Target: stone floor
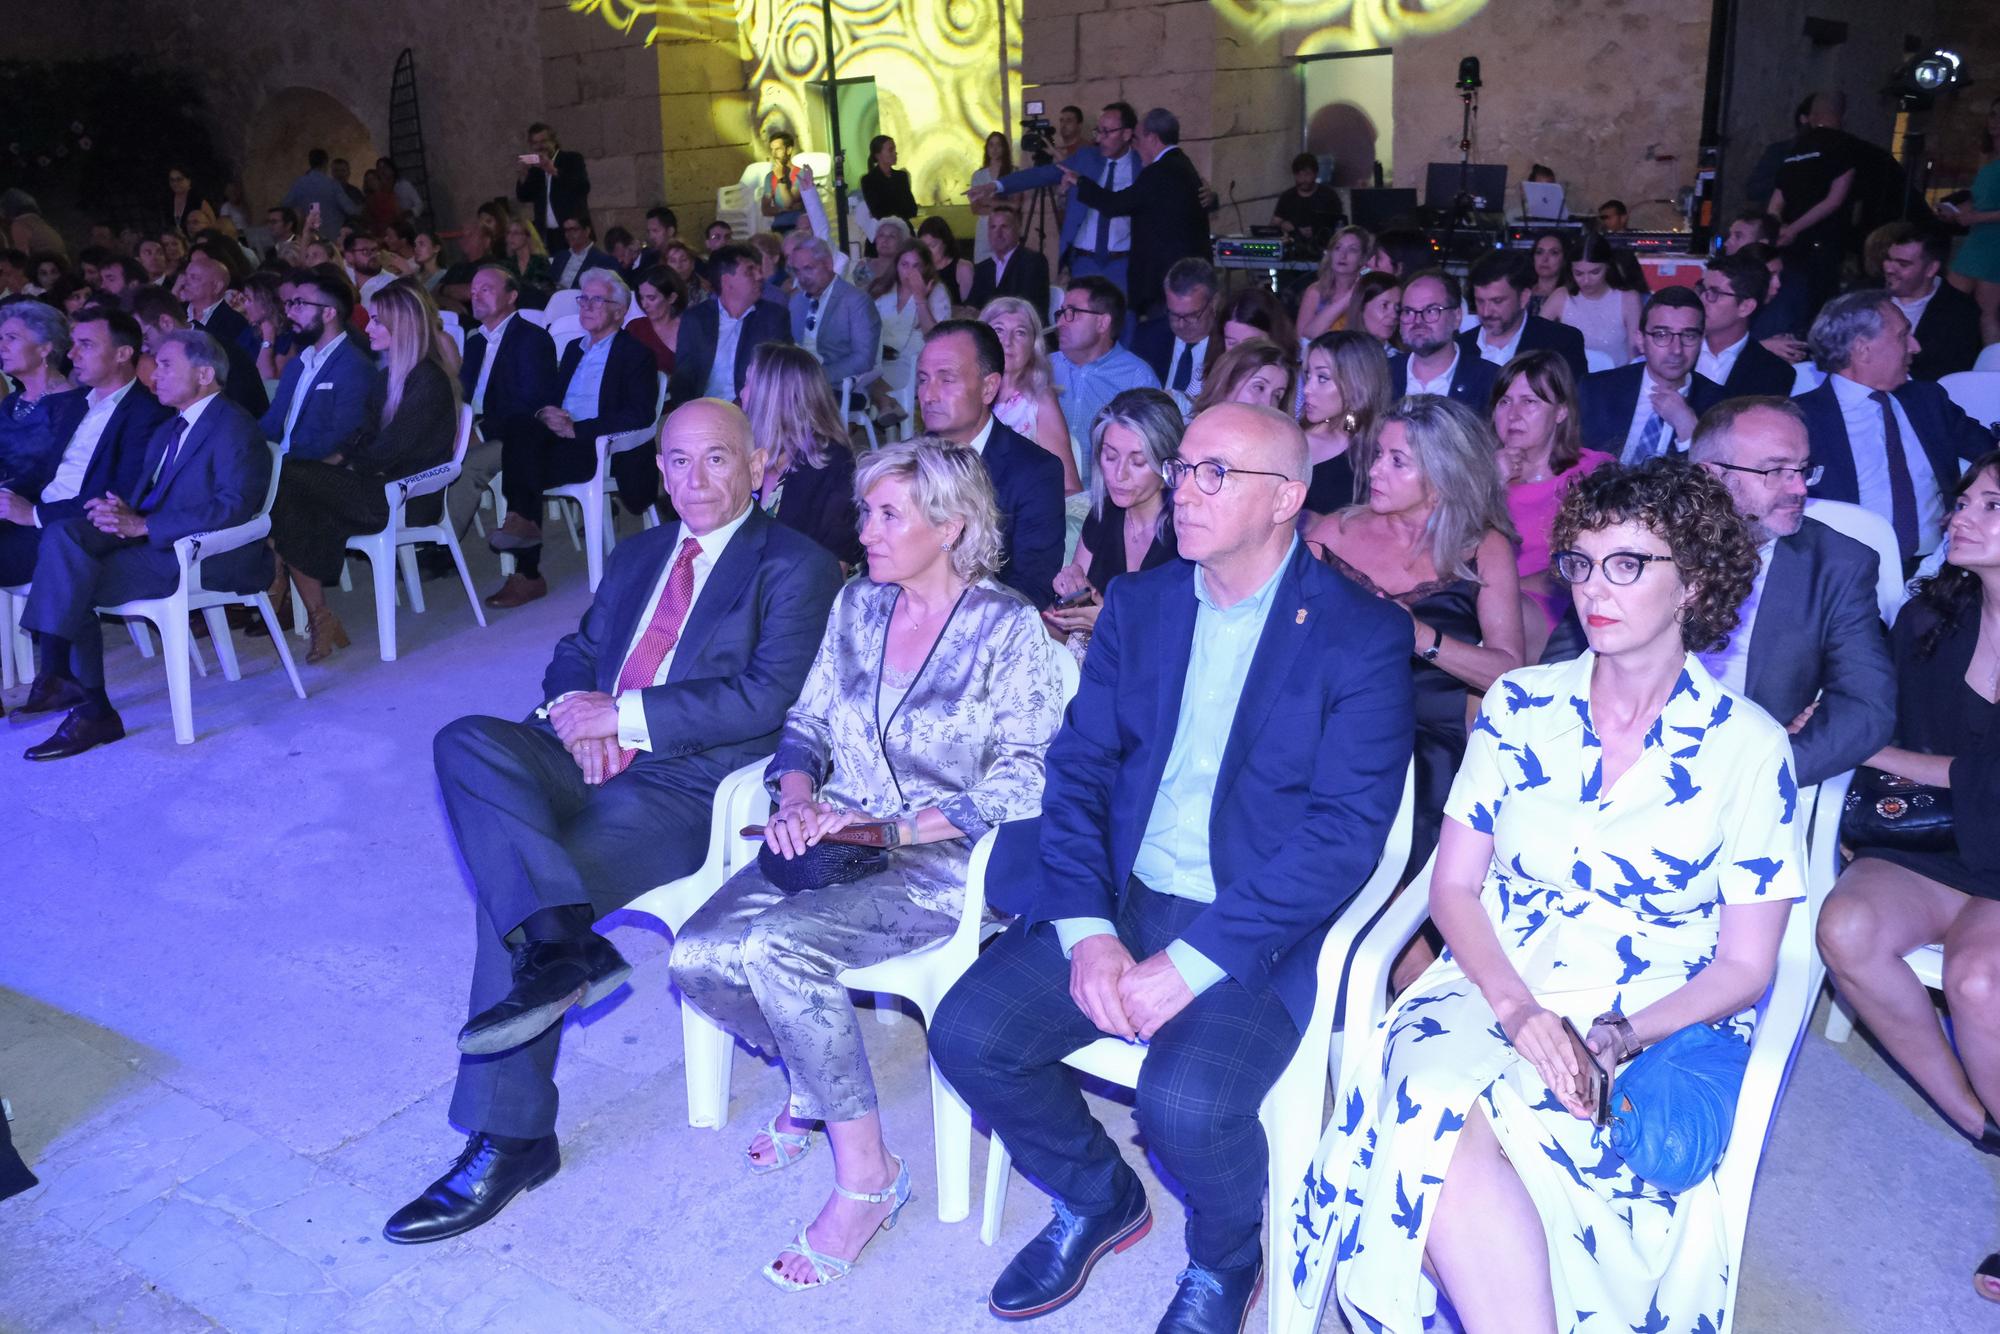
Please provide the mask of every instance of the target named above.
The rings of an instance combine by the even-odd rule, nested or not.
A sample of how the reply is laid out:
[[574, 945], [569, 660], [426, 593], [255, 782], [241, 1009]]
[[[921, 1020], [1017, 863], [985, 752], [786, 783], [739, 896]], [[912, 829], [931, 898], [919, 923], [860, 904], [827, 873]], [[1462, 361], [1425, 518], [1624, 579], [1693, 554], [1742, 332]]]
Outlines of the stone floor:
[[[936, 1222], [921, 1029], [911, 1020], [866, 1028], [894, 1143], [909, 1155], [919, 1197], [900, 1229], [877, 1239], [850, 1281], [824, 1294], [782, 1295], [754, 1272], [827, 1193], [829, 1160], [823, 1149], [785, 1175], [749, 1178], [739, 1149], [782, 1092], [774, 1071], [739, 1056], [727, 1130], [689, 1129], [663, 938], [635, 921], [610, 928], [638, 969], [632, 989], [572, 1023], [563, 1048], [565, 1171], [474, 1235], [427, 1248], [394, 1248], [379, 1239], [380, 1222], [451, 1159], [461, 1140], [444, 1120], [470, 954], [468, 896], [434, 796], [427, 743], [440, 723], [467, 711], [519, 716], [535, 701], [549, 646], [585, 605], [580, 565], [562, 543], [554, 597], [477, 629], [457, 592], [433, 583], [428, 614], [402, 617], [402, 660], [379, 663], [365, 596], [340, 598], [356, 647], [306, 672], [309, 700], [293, 699], [266, 643], [243, 642], [244, 680], [196, 679], [196, 744], [173, 744], [162, 672], [116, 639], [110, 675], [132, 736], [77, 760], [32, 767], [14, 755], [46, 729], [1, 730], [0, 780], [16, 826], [0, 874], [0, 1088], [14, 1105], [13, 1133], [45, 1184], [0, 1206], [0, 1329], [158, 1331], [994, 1330], [982, 1296], [998, 1266], [1046, 1217], [1040, 1195], [1017, 1182], [999, 1247], [981, 1246], [975, 1223]], [[1970, 1267], [2000, 1242], [1995, 1166], [1948, 1132], [1862, 1038], [1838, 1047], [1809, 1038], [1779, 1116], [1752, 1217], [1736, 1328], [1748, 1334], [1992, 1331], [2000, 1314], [1970, 1291]], [[1178, 1204], [1154, 1182], [1163, 1224], [1145, 1244], [1103, 1268], [1081, 1300], [1041, 1324], [1051, 1332], [1151, 1329], [1181, 1263]], [[1101, 1102], [1120, 1142], [1132, 1143], [1130, 1115]], [[983, 1176], [985, 1139], [975, 1137], [974, 1190]]]

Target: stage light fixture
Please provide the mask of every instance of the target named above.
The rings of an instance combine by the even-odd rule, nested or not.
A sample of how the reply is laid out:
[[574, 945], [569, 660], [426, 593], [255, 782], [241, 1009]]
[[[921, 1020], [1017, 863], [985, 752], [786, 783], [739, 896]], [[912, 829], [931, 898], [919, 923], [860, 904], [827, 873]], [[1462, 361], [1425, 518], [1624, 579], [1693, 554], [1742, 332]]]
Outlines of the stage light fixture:
[[1964, 61], [1957, 52], [1941, 47], [1934, 47], [1914, 53], [1897, 71], [1892, 82], [1892, 90], [1908, 96], [1933, 97], [1965, 83]]

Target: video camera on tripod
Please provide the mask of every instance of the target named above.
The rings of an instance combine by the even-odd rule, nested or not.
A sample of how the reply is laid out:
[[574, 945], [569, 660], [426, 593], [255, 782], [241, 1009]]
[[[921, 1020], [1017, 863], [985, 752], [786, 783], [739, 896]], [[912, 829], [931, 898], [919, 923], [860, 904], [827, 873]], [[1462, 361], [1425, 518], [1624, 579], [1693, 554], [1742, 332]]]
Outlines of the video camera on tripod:
[[1055, 132], [1053, 124], [1046, 116], [1044, 102], [1032, 99], [1024, 105], [1025, 114], [1021, 121], [1020, 153], [1039, 167], [1054, 162], [1050, 147]]

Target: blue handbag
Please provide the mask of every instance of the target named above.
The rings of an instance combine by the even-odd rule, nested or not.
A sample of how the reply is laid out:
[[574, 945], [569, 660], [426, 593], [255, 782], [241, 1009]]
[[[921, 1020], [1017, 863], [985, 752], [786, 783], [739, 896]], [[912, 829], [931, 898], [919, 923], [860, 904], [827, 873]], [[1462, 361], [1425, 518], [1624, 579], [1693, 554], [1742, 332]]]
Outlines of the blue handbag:
[[1708, 1025], [1695, 1023], [1644, 1050], [1616, 1074], [1610, 1121], [1611, 1147], [1637, 1176], [1664, 1192], [1677, 1193], [1706, 1179], [1714, 1170], [1728, 1142], [1749, 1055], [1749, 1044], [1730, 1033]]

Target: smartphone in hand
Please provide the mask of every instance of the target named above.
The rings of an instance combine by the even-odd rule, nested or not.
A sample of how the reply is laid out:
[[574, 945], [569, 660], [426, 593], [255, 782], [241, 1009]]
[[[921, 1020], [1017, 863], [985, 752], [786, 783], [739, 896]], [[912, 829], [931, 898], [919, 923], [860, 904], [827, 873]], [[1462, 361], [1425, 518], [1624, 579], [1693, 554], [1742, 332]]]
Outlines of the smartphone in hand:
[[1059, 597], [1051, 604], [1051, 610], [1064, 610], [1086, 605], [1094, 596], [1094, 589], [1086, 583], [1084, 587], [1070, 594]]
[[1609, 1111], [1610, 1077], [1592, 1053], [1570, 1020], [1564, 1018], [1562, 1022], [1566, 1039], [1571, 1046], [1582, 1075], [1580, 1081], [1584, 1100], [1587, 1106], [1589, 1118], [1594, 1125], [1601, 1127], [1607, 1124]]

